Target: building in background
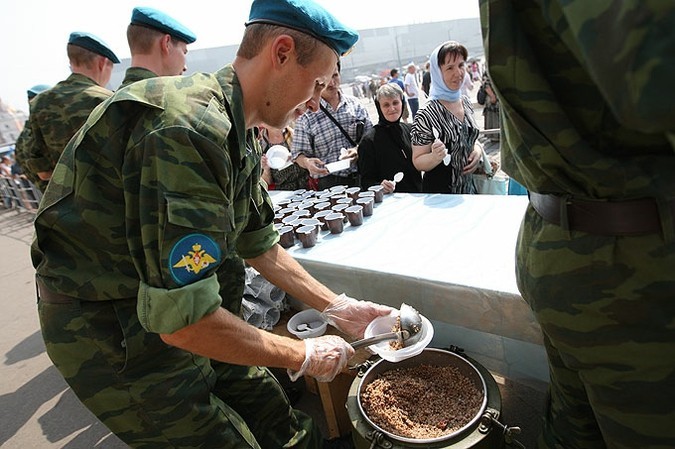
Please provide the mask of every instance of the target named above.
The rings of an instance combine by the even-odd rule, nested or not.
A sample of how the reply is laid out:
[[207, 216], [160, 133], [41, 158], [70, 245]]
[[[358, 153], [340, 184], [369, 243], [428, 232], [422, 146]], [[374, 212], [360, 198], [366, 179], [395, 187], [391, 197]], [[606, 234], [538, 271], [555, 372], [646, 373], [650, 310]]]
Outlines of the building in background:
[[[442, 42], [449, 40], [459, 41], [468, 49], [470, 58], [480, 59], [484, 56], [479, 18], [469, 18], [448, 21], [359, 30], [360, 38], [352, 52], [342, 58], [342, 83], [350, 83], [364, 76], [388, 76], [390, 70], [395, 67], [401, 69], [411, 62], [423, 68], [432, 50]], [[214, 72], [233, 60], [237, 49], [237, 45], [191, 50], [187, 56], [187, 74], [198, 72]], [[115, 65], [108, 88], [115, 89], [121, 84], [125, 71], [129, 66], [130, 59], [122, 59], [121, 63]]]

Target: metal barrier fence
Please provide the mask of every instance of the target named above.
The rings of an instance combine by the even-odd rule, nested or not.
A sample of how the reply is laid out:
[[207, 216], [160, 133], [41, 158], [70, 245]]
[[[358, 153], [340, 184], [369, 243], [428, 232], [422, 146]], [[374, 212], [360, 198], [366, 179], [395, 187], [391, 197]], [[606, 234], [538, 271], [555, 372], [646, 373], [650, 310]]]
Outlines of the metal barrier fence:
[[24, 178], [14, 178], [3, 176], [0, 179], [0, 195], [2, 198], [2, 206], [6, 209], [15, 209], [18, 211], [26, 211], [34, 213], [37, 211], [42, 194], [30, 181]]

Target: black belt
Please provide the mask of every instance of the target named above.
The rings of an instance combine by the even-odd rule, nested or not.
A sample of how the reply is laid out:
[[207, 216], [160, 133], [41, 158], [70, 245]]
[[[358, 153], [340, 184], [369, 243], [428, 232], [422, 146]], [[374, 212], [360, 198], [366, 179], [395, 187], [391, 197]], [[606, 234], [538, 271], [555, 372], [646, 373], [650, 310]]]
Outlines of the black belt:
[[56, 293], [51, 290], [41, 281], [39, 277], [36, 277], [36, 286], [38, 298], [38, 301], [51, 304], [72, 304], [76, 302], [81, 301], [77, 298], [73, 297]]
[[[530, 192], [529, 196], [530, 202], [535, 210], [544, 220], [570, 230], [575, 230], [594, 234], [622, 236], [658, 233], [662, 232], [661, 217], [657, 201], [651, 198], [621, 201], [594, 201]], [[670, 220], [671, 226], [675, 217], [675, 199], [665, 203], [665, 214], [670, 213]]]

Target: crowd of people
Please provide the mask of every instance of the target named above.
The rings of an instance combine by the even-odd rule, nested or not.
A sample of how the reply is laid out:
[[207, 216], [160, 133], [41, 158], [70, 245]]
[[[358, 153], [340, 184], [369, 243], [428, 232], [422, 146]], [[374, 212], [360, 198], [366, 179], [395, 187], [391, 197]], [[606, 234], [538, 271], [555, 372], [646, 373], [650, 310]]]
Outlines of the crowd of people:
[[[340, 58], [356, 44], [359, 35], [311, 0], [254, 0], [236, 58], [215, 73], [184, 76], [187, 48], [197, 37], [178, 21], [152, 8], [134, 8], [127, 31], [132, 60], [122, 85], [114, 93], [105, 88], [117, 55], [94, 34], [73, 31], [66, 46], [72, 74], [54, 87], [46, 86], [30, 100], [30, 117], [15, 149], [24, 176], [44, 190], [31, 255], [36, 271], [40, 325], [48, 355], [81, 401], [114, 433], [132, 447], [321, 447], [321, 434], [310, 417], [292, 407], [269, 367], [286, 369], [292, 380], [306, 374], [326, 383], [343, 370], [354, 351], [344, 338], [330, 335], [298, 341], [256, 329], [239, 318], [245, 263], [306, 305], [321, 311], [324, 319], [348, 336], [360, 339], [372, 319], [395, 312], [390, 307], [336, 293], [306, 272], [278, 243], [267, 187], [324, 189], [337, 185], [368, 187], [380, 183], [386, 192], [476, 194], [471, 174], [480, 168], [483, 152], [468, 92], [477, 81], [487, 129], [500, 129], [504, 169], [531, 193], [516, 247], [518, 289], [541, 325], [551, 378], [539, 447], [654, 448], [675, 446], [671, 381], [675, 376], [673, 331], [675, 276], [675, 197], [672, 110], [667, 108], [674, 65], [667, 51], [674, 45], [675, 6], [631, 1], [632, 15], [602, 5], [592, 11], [567, 3], [556, 6], [567, 20], [551, 20], [549, 7], [517, 8], [507, 2], [481, 0], [488, 73], [482, 73], [460, 42], [441, 42], [432, 52], [420, 85], [414, 64], [401, 81], [397, 68], [372, 93], [379, 119], [373, 124], [360, 100], [340, 90]], [[286, 146], [290, 155], [285, 167], [273, 170], [263, 152], [277, 145]], [[0, 164], [4, 177], [15, 177], [9, 157]], [[585, 25], [602, 27], [603, 33], [579, 33]], [[347, 167], [333, 172], [329, 167], [342, 160]], [[429, 100], [420, 108], [421, 91]], [[627, 74], [617, 77], [617, 63]]]

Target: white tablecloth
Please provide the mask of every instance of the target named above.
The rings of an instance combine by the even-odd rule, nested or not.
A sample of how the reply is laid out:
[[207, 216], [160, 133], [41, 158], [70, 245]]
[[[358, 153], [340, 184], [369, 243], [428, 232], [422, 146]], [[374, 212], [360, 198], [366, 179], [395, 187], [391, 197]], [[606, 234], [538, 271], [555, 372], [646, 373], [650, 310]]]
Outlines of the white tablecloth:
[[[323, 230], [315, 247], [304, 249], [299, 242], [288, 250], [311, 274], [338, 293], [343, 292], [360, 299], [367, 299], [399, 307], [401, 302], [409, 303], [430, 319], [532, 343], [541, 343], [541, 334], [529, 308], [517, 291], [514, 268], [515, 243], [521, 220], [527, 205], [527, 196], [412, 194], [394, 193], [385, 197], [383, 202], [375, 205], [374, 214], [364, 219], [364, 224], [355, 228], [346, 223], [343, 234], [333, 235]], [[272, 200], [288, 197], [289, 192], [272, 192]]]

